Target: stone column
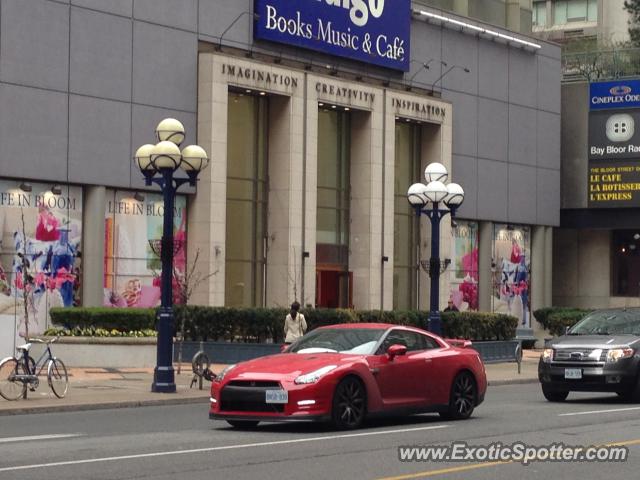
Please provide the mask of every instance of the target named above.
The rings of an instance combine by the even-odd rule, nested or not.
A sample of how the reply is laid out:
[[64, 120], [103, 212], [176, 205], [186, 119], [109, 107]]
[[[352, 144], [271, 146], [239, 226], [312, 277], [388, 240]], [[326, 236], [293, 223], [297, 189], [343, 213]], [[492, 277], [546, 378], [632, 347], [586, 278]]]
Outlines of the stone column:
[[545, 226], [534, 226], [532, 230], [531, 257], [530, 266], [531, 264], [530, 297], [531, 311], [534, 311], [545, 306], [545, 283], [546, 277], [545, 266], [546, 262], [545, 255]]
[[493, 222], [479, 222], [479, 249], [478, 256], [479, 260], [478, 271], [479, 280], [478, 291], [479, 311], [488, 312], [492, 310], [491, 296], [493, 287], [492, 283], [493, 231]]
[[545, 227], [545, 255], [544, 259], [545, 263], [544, 292], [544, 306], [548, 307], [553, 306], [553, 227]]
[[102, 186], [90, 186], [85, 188], [84, 195], [83, 218], [83, 225], [82, 274], [82, 304], [86, 307], [103, 305], [104, 277], [104, 253], [105, 229], [106, 188]]

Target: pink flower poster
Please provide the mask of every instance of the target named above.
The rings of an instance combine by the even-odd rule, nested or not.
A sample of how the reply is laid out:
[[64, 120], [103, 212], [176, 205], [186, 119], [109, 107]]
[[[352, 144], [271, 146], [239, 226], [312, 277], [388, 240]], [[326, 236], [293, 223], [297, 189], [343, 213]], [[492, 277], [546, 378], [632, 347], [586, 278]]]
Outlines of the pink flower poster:
[[[161, 266], [160, 258], [164, 208], [162, 194], [144, 193], [144, 199], [135, 200], [132, 192], [108, 190], [105, 217], [105, 268], [103, 305], [107, 306], [120, 307], [154, 307], [160, 304], [161, 294], [160, 286]], [[174, 270], [173, 297], [174, 303], [181, 303], [177, 280], [184, 274], [186, 263], [186, 196], [176, 196], [174, 212]]]
[[452, 254], [450, 270], [450, 298], [459, 311], [478, 310], [478, 223], [460, 220], [452, 230]]
[[[42, 334], [49, 326], [48, 310], [53, 307], [70, 307], [79, 304], [80, 270], [79, 251], [81, 247], [82, 227], [82, 191], [81, 187], [61, 186], [53, 189], [51, 184], [31, 183], [20, 188], [18, 182], [2, 180], [0, 184], [0, 323], [14, 323], [14, 333], [22, 337], [25, 333], [25, 307], [26, 303], [30, 335]], [[8, 325], [0, 325], [0, 331], [4, 333]]]
[[495, 224], [492, 265], [492, 308], [494, 312], [510, 314], [518, 318], [520, 328], [531, 328], [530, 321], [530, 272], [531, 250], [531, 229], [527, 226]]

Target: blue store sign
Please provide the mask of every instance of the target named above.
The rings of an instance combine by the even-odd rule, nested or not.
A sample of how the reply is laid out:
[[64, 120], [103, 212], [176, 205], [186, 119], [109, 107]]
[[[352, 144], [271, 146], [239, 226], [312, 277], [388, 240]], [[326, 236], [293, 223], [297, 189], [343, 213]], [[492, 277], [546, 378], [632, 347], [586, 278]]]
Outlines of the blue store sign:
[[411, 5], [409, 0], [255, 0], [255, 12], [258, 16], [254, 30], [256, 38], [297, 46], [326, 53], [332, 55], [345, 57], [398, 70], [409, 71]]
[[600, 110], [618, 108], [635, 108], [640, 107], [640, 80], [618, 80], [614, 81], [590, 83], [590, 110]]

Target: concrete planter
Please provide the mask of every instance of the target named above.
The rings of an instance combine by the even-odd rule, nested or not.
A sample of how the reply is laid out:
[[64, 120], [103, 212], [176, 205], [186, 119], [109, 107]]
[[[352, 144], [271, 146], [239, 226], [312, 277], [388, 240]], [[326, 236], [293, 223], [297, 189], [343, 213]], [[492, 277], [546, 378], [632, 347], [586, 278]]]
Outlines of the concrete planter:
[[[52, 346], [53, 355], [61, 359], [68, 368], [79, 367], [114, 368], [142, 368], [155, 367], [157, 354], [156, 337], [141, 338], [101, 337], [61, 337]], [[34, 343], [32, 357], [37, 358], [42, 347]]]

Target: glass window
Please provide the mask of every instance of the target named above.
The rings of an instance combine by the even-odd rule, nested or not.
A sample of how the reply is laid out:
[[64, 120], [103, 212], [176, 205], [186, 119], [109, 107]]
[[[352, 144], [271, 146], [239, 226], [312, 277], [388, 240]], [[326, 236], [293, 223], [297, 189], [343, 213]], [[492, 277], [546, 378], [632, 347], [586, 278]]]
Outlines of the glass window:
[[554, 3], [554, 25], [563, 25], [572, 22], [597, 21], [597, 8], [598, 10], [597, 0], [559, 0]]
[[493, 284], [492, 301], [492, 310], [497, 313], [504, 313], [515, 316], [519, 320], [518, 327], [530, 328], [530, 276], [531, 254], [531, 228], [527, 226], [516, 225], [494, 224], [494, 235], [492, 265], [492, 280]]
[[619, 296], [631, 296], [635, 297], [640, 295], [640, 230], [619, 230], [613, 231], [612, 240], [612, 295]]
[[567, 22], [578, 21], [582, 21], [586, 20], [587, 16], [587, 0], [570, 0], [567, 4]]
[[395, 209], [394, 214], [394, 267], [393, 308], [406, 310], [416, 308], [417, 294], [417, 252], [419, 229], [418, 219], [406, 199], [406, 193], [409, 186], [414, 183], [420, 181], [420, 157], [421, 129], [420, 125], [403, 122], [396, 122], [396, 128], [394, 182]]
[[350, 127], [349, 116], [347, 112], [332, 111], [321, 109], [319, 113], [318, 136], [318, 176], [317, 199], [317, 243], [341, 245], [348, 245], [349, 205], [349, 147]]
[[546, 0], [544, 1], [533, 2], [533, 25], [540, 26], [546, 26]]
[[567, 0], [560, 0], [555, 2], [553, 6], [554, 12], [554, 25], [562, 25], [567, 23]]
[[226, 235], [225, 306], [262, 306], [264, 293], [263, 279], [266, 263], [263, 245], [266, 230], [267, 178], [266, 148], [267, 126], [267, 98], [230, 92], [228, 106], [227, 214]]
[[598, 11], [598, 4], [597, 0], [589, 0], [588, 3], [588, 11], [587, 20], [591, 22], [595, 22], [597, 21]]
[[449, 297], [457, 309], [461, 311], [470, 310], [478, 310], [478, 294], [479, 270], [478, 263], [479, 259], [478, 242], [478, 223], [456, 220], [457, 225], [452, 231], [452, 241], [451, 264], [448, 271], [450, 288]]

